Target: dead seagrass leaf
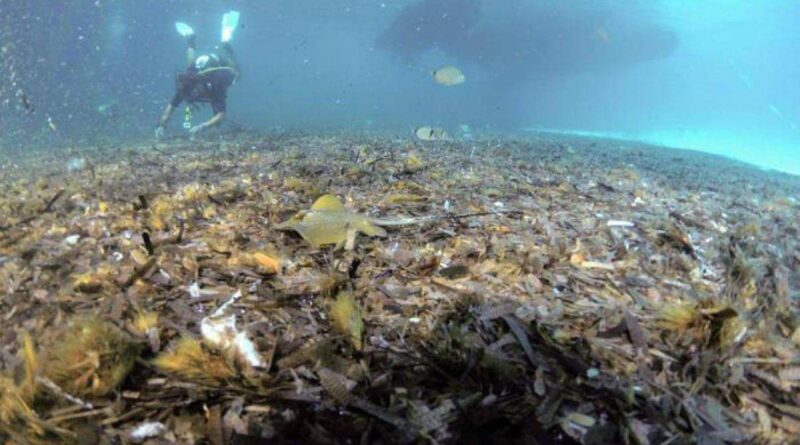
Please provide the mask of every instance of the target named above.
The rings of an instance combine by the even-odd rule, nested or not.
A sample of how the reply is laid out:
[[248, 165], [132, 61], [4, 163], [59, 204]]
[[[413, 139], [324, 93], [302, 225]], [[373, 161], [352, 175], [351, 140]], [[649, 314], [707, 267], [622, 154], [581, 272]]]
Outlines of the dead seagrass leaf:
[[356, 384], [344, 376], [333, 371], [327, 368], [320, 368], [317, 372], [321, 385], [338, 403], [345, 405], [353, 405], [357, 401], [356, 397], [352, 395], [351, 390]]
[[354, 248], [355, 238], [359, 232], [371, 236], [386, 236], [386, 231], [372, 222], [370, 218], [352, 212], [346, 209], [340, 200], [335, 195], [325, 195], [316, 200], [310, 210], [299, 213], [289, 220], [276, 226], [276, 230], [293, 230], [300, 234], [308, 243], [317, 248], [326, 245], [334, 245], [338, 248], [345, 246], [348, 250]]
[[[0, 434], [6, 435], [12, 437], [22, 438], [29, 435], [40, 436], [44, 435], [47, 430], [50, 429], [49, 425], [42, 421], [29, 405], [21, 389], [17, 387], [12, 379], [0, 373]], [[28, 443], [26, 442], [19, 442], [9, 441], [6, 443]]]
[[364, 329], [362, 311], [351, 292], [340, 292], [337, 296], [335, 302], [331, 305], [330, 314], [334, 328], [340, 333], [348, 337], [351, 343], [356, 350], [362, 350], [362, 340]]

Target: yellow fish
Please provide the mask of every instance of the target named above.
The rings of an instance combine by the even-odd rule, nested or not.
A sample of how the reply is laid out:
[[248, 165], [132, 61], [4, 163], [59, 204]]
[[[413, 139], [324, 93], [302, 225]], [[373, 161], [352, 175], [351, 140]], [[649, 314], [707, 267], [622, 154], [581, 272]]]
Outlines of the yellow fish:
[[324, 195], [315, 201], [310, 210], [300, 212], [289, 220], [275, 227], [279, 230], [293, 230], [300, 234], [308, 243], [317, 248], [326, 245], [336, 245], [337, 249], [345, 246], [347, 250], [351, 250], [354, 246], [356, 236], [359, 232], [371, 236], [386, 236], [386, 231], [373, 223], [371, 218], [354, 213], [346, 209], [342, 203], [335, 195]]
[[431, 141], [446, 140], [450, 140], [449, 136], [445, 130], [439, 127], [422, 126], [416, 129], [415, 134], [418, 139], [422, 141]]
[[435, 81], [441, 85], [450, 86], [458, 85], [463, 83], [467, 80], [461, 70], [456, 67], [448, 65], [440, 68], [431, 73]]

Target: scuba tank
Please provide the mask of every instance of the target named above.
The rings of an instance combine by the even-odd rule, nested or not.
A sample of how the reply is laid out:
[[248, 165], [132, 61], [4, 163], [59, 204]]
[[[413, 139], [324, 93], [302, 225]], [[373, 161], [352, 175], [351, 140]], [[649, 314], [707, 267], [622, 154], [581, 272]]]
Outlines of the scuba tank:
[[191, 108], [187, 105], [185, 108], [184, 115], [184, 119], [183, 128], [188, 129], [186, 130], [191, 129], [192, 125], [191, 124], [192, 113], [191, 112]]

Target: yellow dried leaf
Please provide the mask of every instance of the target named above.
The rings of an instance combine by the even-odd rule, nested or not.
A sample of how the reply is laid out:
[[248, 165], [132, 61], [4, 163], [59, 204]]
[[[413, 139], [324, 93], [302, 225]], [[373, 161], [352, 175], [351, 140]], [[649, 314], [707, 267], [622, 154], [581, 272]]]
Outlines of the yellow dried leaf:
[[351, 394], [351, 389], [355, 384], [344, 376], [333, 371], [327, 368], [320, 368], [317, 372], [321, 384], [326, 391], [339, 403], [346, 405], [350, 405], [356, 402], [356, 397]]
[[142, 266], [148, 263], [149, 259], [148, 255], [140, 250], [138, 248], [137, 250], [133, 250], [130, 254], [130, 255], [133, 260], [137, 265]]
[[281, 270], [281, 265], [278, 259], [263, 253], [258, 252], [251, 255], [257, 264], [261, 272], [272, 274], [278, 274]]
[[187, 185], [182, 189], [181, 194], [184, 200], [191, 202], [197, 202], [206, 199], [208, 195], [206, 191], [203, 186], [197, 183], [192, 183]]
[[744, 337], [747, 331], [747, 324], [738, 314], [723, 320], [719, 329], [719, 346], [726, 347], [739, 343]]
[[500, 234], [507, 234], [512, 233], [512, 229], [507, 226], [503, 225], [497, 225], [489, 227], [491, 228], [489, 229]]
[[416, 172], [424, 167], [423, 161], [416, 156], [412, 154], [408, 156], [406, 161], [405, 166], [406, 171], [411, 172]]
[[208, 219], [209, 219], [213, 218], [217, 216], [217, 212], [215, 208], [212, 206], [204, 206], [202, 210], [202, 214], [203, 218]]
[[108, 283], [109, 276], [109, 270], [101, 269], [95, 272], [91, 272], [77, 275], [73, 279], [73, 286], [76, 291], [83, 293], [96, 293], [101, 291]]
[[158, 323], [158, 313], [152, 312], [143, 311], [139, 311], [136, 315], [133, 326], [136, 331], [139, 335], [146, 335], [149, 330], [157, 327]]
[[283, 187], [285, 190], [312, 195], [318, 193], [316, 186], [312, 183], [304, 179], [296, 177], [289, 177], [285, 179], [284, 178]]
[[37, 357], [32, 338], [28, 333], [24, 333], [22, 340], [23, 345], [20, 351], [22, 356], [24, 367], [24, 372], [23, 379], [20, 385], [20, 392], [25, 401], [32, 401], [36, 392], [36, 383]]
[[689, 303], [678, 302], [680, 303], [668, 304], [661, 308], [657, 316], [658, 324], [661, 328], [676, 331], [683, 331], [698, 322], [700, 315], [698, 308], [694, 305]]
[[585, 262], [586, 262], [586, 258], [585, 254], [579, 252], [577, 253], [573, 253], [570, 258], [570, 263], [576, 266], [579, 266]]
[[[18, 435], [24, 431], [30, 434], [40, 436], [44, 434], [46, 425], [29, 406], [19, 388], [14, 384], [13, 380], [0, 373], [0, 433], [5, 434], [13, 433]], [[10, 441], [6, 443], [15, 443]]]
[[425, 197], [423, 196], [411, 194], [392, 194], [387, 197], [386, 201], [390, 204], [396, 204], [415, 203], [420, 202], [425, 200]]
[[182, 266], [188, 271], [193, 273], [194, 272], [199, 268], [199, 266], [197, 262], [194, 258], [188, 257], [183, 257], [181, 261]]
[[339, 333], [348, 337], [351, 343], [356, 350], [362, 350], [362, 338], [364, 330], [364, 325], [362, 316], [362, 312], [354, 296], [351, 292], [340, 292], [337, 296], [335, 302], [331, 305], [330, 314], [333, 326]]

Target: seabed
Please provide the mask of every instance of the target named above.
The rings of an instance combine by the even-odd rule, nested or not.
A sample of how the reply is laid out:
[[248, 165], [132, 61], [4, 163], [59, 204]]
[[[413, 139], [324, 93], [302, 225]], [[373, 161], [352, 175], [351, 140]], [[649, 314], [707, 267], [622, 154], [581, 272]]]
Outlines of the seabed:
[[[0, 438], [9, 443], [145, 443], [149, 444], [350, 443], [688, 444], [793, 443], [800, 433], [800, 240], [800, 178], [761, 170], [720, 157], [618, 141], [555, 135], [424, 143], [404, 138], [357, 135], [242, 134], [221, 141], [175, 141], [15, 156], [0, 164]], [[295, 222], [326, 212], [312, 239]], [[355, 231], [355, 221], [378, 222], [383, 230]], [[336, 245], [315, 246], [324, 237]]]

